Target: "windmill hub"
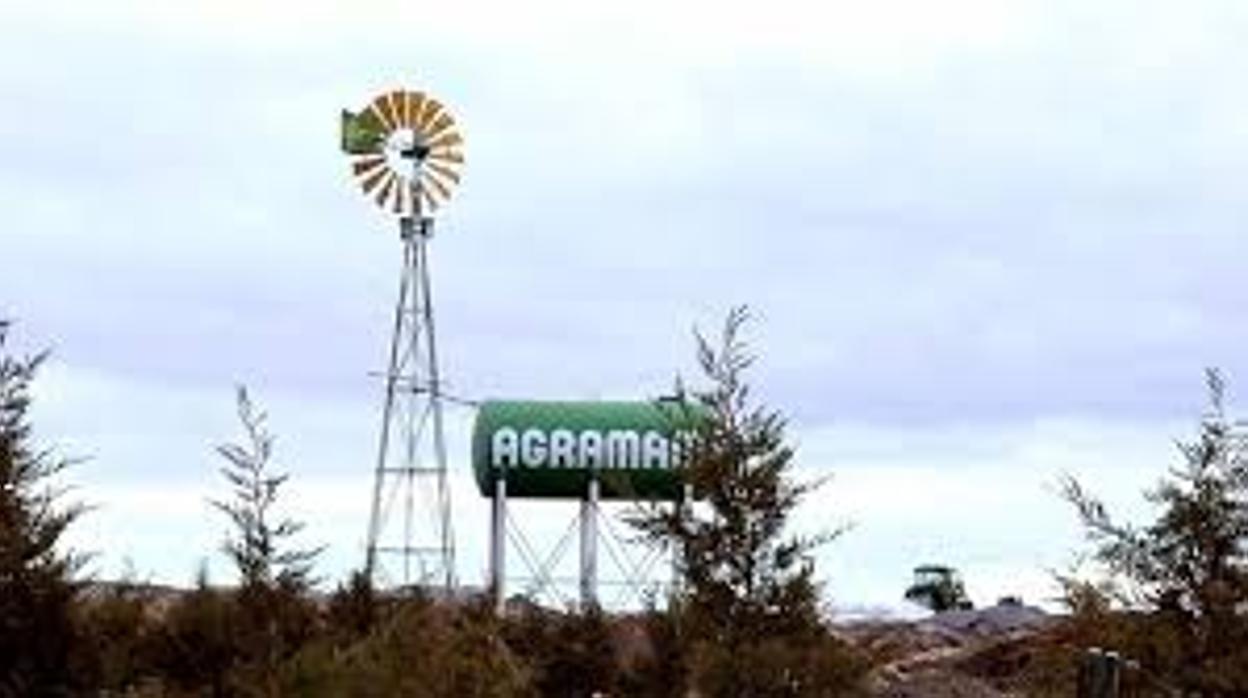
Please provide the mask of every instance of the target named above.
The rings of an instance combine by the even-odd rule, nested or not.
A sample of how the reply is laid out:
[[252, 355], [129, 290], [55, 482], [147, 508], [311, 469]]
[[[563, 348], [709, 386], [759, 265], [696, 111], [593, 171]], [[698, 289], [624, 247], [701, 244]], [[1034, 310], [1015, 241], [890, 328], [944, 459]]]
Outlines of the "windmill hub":
[[392, 159], [397, 158], [408, 161], [408, 167], [414, 161], [417, 165], [422, 164], [431, 151], [426, 140], [411, 128], [403, 128], [395, 131], [386, 139], [385, 149], [389, 164], [392, 168], [399, 169], [403, 164]]

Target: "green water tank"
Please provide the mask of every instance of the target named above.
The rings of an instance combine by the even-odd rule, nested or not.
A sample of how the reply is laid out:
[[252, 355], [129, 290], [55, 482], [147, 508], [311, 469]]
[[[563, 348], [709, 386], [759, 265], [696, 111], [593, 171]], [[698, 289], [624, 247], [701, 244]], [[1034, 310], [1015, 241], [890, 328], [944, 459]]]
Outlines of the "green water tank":
[[472, 462], [475, 476], [482, 496], [493, 496], [499, 475], [506, 476], [507, 497], [534, 498], [581, 498], [592, 474], [600, 481], [600, 498], [622, 500], [676, 500], [683, 492], [680, 468], [704, 408], [676, 400], [641, 401], [539, 401], [493, 400], [483, 403], [477, 413], [472, 440]]

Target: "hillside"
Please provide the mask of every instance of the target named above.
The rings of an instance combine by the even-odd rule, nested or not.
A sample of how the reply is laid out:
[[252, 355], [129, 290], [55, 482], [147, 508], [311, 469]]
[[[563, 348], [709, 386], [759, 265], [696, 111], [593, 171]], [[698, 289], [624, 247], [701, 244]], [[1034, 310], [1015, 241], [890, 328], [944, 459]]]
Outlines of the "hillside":
[[841, 635], [868, 655], [873, 666], [869, 681], [873, 695], [891, 698], [964, 696], [988, 698], [1011, 695], [1010, 687], [1017, 682], [1036, 646], [1042, 643], [1044, 631], [1054, 626], [1056, 618], [1035, 607], [1016, 605], [1000, 605], [984, 609], [949, 612], [914, 621], [864, 620], [838, 625]]

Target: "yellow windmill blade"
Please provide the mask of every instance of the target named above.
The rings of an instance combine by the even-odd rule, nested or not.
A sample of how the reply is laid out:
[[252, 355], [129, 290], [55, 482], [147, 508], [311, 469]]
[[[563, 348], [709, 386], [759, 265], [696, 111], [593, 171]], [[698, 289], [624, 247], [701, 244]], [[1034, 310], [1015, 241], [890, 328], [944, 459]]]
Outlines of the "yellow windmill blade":
[[360, 183], [363, 190], [366, 195], [371, 194], [374, 189], [388, 176], [394, 176], [394, 173], [388, 168], [382, 168], [362, 179]]
[[448, 114], [442, 111], [429, 125], [427, 129], [427, 135], [430, 140], [436, 138], [454, 125], [454, 119]]
[[438, 202], [433, 198], [428, 189], [422, 186], [409, 185], [409, 195], [413, 201], [419, 200], [425, 210], [431, 213], [435, 211], [438, 207]]
[[424, 93], [420, 92], [407, 92], [406, 107], [403, 116], [403, 124], [409, 128], [415, 125], [416, 118], [424, 107], [425, 99]]
[[454, 188], [461, 182], [464, 159], [462, 148], [463, 141], [454, 118], [441, 102], [420, 91], [392, 90], [374, 97], [359, 113], [344, 111], [342, 122], [342, 148], [351, 158], [351, 171], [362, 191], [382, 210], [401, 217], [431, 214], [450, 199]]
[[390, 105], [389, 94], [384, 94], [377, 97], [371, 102], [370, 106], [374, 113], [379, 117], [383, 124], [386, 134], [393, 132], [398, 125], [391, 110]]
[[388, 202], [391, 192], [399, 178], [394, 172], [388, 172], [383, 184], [374, 201], [383, 209], [387, 207]]
[[464, 161], [463, 153], [449, 148], [439, 148], [437, 149], [431, 149], [428, 159], [432, 161], [441, 161], [456, 164], [462, 164]]
[[435, 117], [441, 112], [443, 107], [439, 101], [435, 99], [430, 98], [425, 100], [424, 107], [418, 116], [414, 127], [422, 130], [426, 130]]
[[433, 190], [442, 201], [450, 200], [450, 191], [447, 185], [428, 172], [424, 172], [421, 179], [427, 191], [430, 184], [433, 188]]
[[459, 146], [464, 142], [462, 138], [455, 130], [449, 130], [436, 137], [429, 141], [427, 145], [431, 150], [437, 148]]
[[374, 169], [386, 164], [386, 158], [383, 156], [372, 156], [358, 159], [352, 165], [353, 172], [357, 176], [361, 176], [370, 172]]
[[393, 91], [388, 95], [382, 96], [388, 98], [388, 104], [392, 121], [396, 129], [405, 127], [404, 119], [406, 110], [405, 103], [407, 99], [407, 93], [402, 91]]
[[439, 164], [435, 162], [429, 161], [425, 165], [430, 171], [451, 182], [457, 185], [460, 181], [460, 176], [458, 172], [448, 167]]
[[400, 182], [398, 186], [395, 187], [392, 202], [391, 213], [398, 215], [402, 213], [405, 203], [405, 192], [409, 189]]

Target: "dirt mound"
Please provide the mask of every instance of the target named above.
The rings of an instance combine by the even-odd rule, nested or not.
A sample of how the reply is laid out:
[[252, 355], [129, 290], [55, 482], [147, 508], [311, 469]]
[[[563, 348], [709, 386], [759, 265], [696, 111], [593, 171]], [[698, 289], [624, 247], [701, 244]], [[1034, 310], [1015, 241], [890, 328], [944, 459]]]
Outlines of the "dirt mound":
[[975, 638], [998, 637], [1004, 634], [1020, 631], [1033, 631], [1046, 626], [1051, 620], [1050, 615], [1038, 608], [1024, 605], [999, 605], [983, 609], [975, 610], [953, 611], [934, 615], [919, 622], [920, 626], [933, 626], [968, 641]]
[[843, 636], [866, 652], [874, 667], [871, 679], [874, 695], [891, 698], [904, 698], [921, 696], [994, 698], [1009, 695], [995, 688], [988, 679], [1011, 673], [1018, 667], [984, 667], [985, 657], [1000, 656], [999, 649], [1004, 646], [1017, 646], [1051, 625], [1054, 619], [1041, 609], [1019, 605], [1001, 605], [983, 609], [947, 612], [912, 621], [855, 621], [839, 628]]

